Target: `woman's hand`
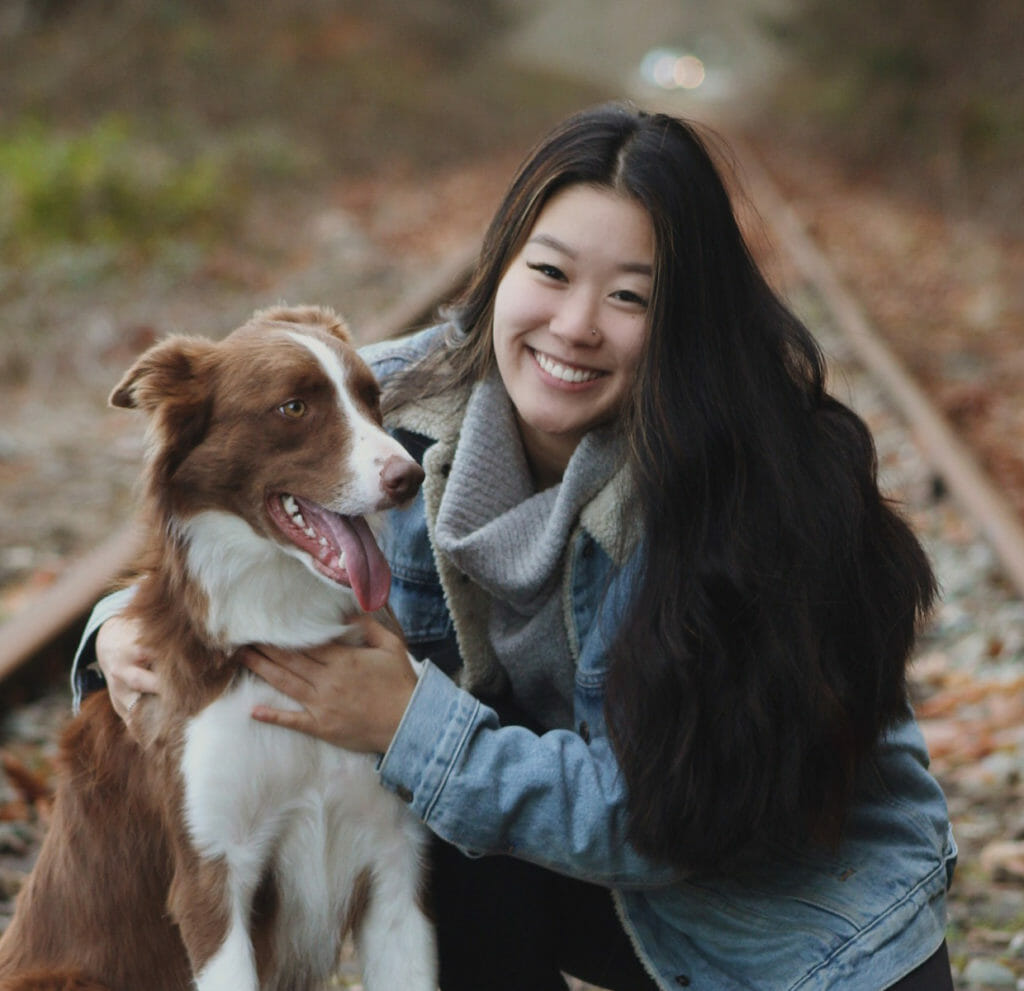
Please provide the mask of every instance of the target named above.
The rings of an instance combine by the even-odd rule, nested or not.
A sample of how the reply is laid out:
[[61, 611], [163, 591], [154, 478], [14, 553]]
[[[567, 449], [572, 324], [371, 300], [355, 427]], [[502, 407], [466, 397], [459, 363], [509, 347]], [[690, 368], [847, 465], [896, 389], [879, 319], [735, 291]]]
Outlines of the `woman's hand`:
[[132, 709], [143, 694], [159, 693], [159, 681], [157, 675], [149, 669], [150, 661], [139, 644], [140, 627], [137, 621], [114, 616], [103, 623], [98, 630], [96, 640], [96, 659], [106, 681], [109, 695], [114, 708], [120, 717], [127, 722]]
[[239, 657], [251, 670], [302, 706], [300, 712], [259, 706], [253, 710], [253, 717], [261, 721], [304, 732], [348, 750], [381, 753], [386, 751], [397, 728], [417, 682], [403, 640], [372, 619], [363, 616], [358, 622], [365, 634], [365, 645], [334, 643], [301, 651], [292, 651], [264, 646], [245, 648]]

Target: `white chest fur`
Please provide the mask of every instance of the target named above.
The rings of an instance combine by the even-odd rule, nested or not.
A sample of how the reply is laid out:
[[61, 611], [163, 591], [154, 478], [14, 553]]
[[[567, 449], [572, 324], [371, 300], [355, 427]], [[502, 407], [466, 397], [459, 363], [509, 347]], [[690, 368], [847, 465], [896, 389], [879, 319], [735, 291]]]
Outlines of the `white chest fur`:
[[402, 804], [378, 785], [371, 757], [349, 753], [309, 737], [254, 721], [249, 714], [257, 702], [282, 707], [294, 704], [256, 678], [247, 676], [188, 723], [182, 766], [185, 783], [186, 822], [195, 847], [205, 859], [222, 859], [227, 867], [231, 921], [227, 939], [197, 977], [198, 991], [255, 991], [259, 988], [248, 930], [253, 894], [268, 871], [272, 871], [279, 898], [276, 969], [322, 980], [335, 965], [350, 898], [361, 874], [372, 877], [371, 905], [358, 936], [367, 988], [432, 990], [433, 938], [419, 905], [423, 832]]
[[216, 641], [226, 646], [263, 642], [283, 647], [312, 646], [338, 637], [346, 629], [346, 619], [359, 609], [351, 590], [325, 580], [311, 570], [299, 551], [258, 536], [246, 521], [230, 513], [212, 510], [203, 512], [178, 525], [187, 542], [189, 573], [206, 594], [209, 608], [205, 626]]

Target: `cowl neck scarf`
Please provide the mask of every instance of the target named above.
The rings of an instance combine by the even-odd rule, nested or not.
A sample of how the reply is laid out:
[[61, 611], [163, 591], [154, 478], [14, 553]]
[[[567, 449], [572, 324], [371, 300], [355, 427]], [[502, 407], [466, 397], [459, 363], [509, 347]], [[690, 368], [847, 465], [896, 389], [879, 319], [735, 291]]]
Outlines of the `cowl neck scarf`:
[[622, 440], [612, 424], [587, 433], [574, 451], [560, 484], [535, 492], [511, 401], [496, 370], [473, 388], [435, 524], [435, 546], [492, 598], [488, 629], [495, 654], [507, 670], [518, 702], [546, 725], [571, 724], [573, 664], [560, 598], [569, 537], [582, 509], [610, 479], [621, 460]]

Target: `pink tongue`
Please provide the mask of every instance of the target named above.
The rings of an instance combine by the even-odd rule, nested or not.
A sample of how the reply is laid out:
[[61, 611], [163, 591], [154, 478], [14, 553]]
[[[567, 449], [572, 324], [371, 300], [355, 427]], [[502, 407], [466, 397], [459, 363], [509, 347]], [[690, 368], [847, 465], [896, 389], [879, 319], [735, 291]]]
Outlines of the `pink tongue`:
[[[336, 514], [318, 505], [296, 497], [304, 517], [308, 523], [330, 540], [336, 549], [344, 554], [344, 565], [351, 587], [363, 609], [368, 612], [383, 608], [389, 596], [391, 575], [390, 569], [365, 519], [361, 517]], [[336, 571], [336, 561], [329, 562], [321, 560], [332, 569]]]

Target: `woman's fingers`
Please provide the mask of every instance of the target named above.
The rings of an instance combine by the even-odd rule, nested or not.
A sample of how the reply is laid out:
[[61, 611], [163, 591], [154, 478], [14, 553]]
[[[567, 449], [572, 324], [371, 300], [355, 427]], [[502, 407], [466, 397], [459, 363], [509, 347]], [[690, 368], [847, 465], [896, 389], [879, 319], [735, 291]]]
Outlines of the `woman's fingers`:
[[365, 615], [356, 622], [363, 630], [366, 645], [392, 651], [398, 651], [404, 655], [406, 651], [405, 643], [401, 636], [395, 633], [379, 622]]
[[109, 690], [109, 695], [111, 703], [115, 711], [123, 721], [127, 722], [130, 716], [132, 709], [141, 696], [139, 693], [129, 691], [121, 692]]
[[322, 672], [323, 664], [304, 653], [282, 650], [262, 645], [242, 648], [239, 655], [242, 662], [251, 670], [277, 689], [300, 702], [311, 695], [316, 689], [318, 675]]
[[362, 620], [366, 642], [358, 644], [332, 643], [302, 651], [287, 651], [261, 646], [242, 650], [238, 658], [253, 672], [301, 706], [298, 712], [269, 706], [255, 706], [253, 716], [260, 721], [302, 731], [348, 749], [383, 752], [387, 747], [415, 686], [416, 677], [409, 663], [404, 641], [378, 624], [368, 620]]
[[143, 694], [158, 694], [160, 690], [159, 678], [149, 667], [150, 660], [139, 643], [140, 626], [136, 621], [117, 616], [107, 620], [99, 629], [96, 640], [96, 659], [107, 683], [108, 693], [115, 712], [127, 722], [133, 709]]
[[160, 684], [158, 676], [148, 668], [137, 665], [132, 665], [124, 668], [121, 680], [125, 686], [137, 695], [146, 694], [159, 694]]
[[315, 724], [309, 713], [304, 710], [298, 711], [272, 708], [266, 706], [258, 705], [253, 708], [251, 715], [256, 720], [281, 727], [308, 733], [313, 733]]

